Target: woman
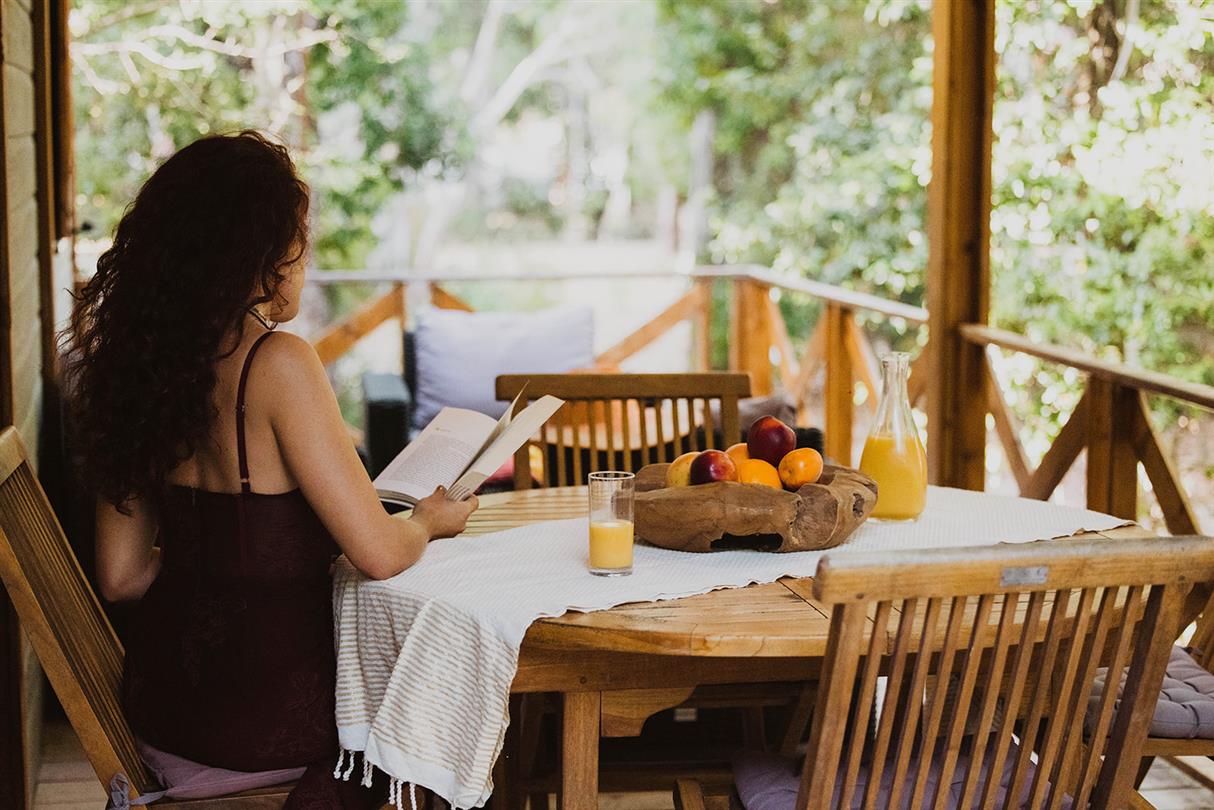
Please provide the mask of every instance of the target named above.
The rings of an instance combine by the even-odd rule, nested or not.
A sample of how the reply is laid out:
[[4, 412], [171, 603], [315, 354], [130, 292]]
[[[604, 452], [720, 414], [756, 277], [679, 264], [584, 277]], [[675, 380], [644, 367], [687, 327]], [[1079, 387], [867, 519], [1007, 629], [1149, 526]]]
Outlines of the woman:
[[86, 481], [97, 493], [97, 572], [101, 595], [111, 601], [139, 600], [136, 627], [128, 646], [123, 688], [125, 709], [136, 732], [152, 753], [167, 752], [208, 766], [249, 772], [309, 766], [286, 807], [368, 806], [376, 799], [331, 775], [338, 751], [334, 710], [335, 669], [329, 568], [338, 552], [370, 578], [389, 578], [417, 562], [430, 540], [460, 532], [477, 501], [452, 502], [436, 491], [404, 519], [388, 516], [354, 450], [320, 360], [305, 340], [272, 329], [298, 314], [307, 250], [308, 193], [285, 149], [252, 132], [197, 140], [166, 161], [148, 180], [117, 226], [113, 246], [100, 257], [96, 274], [81, 291], [71, 325], [74, 428]]

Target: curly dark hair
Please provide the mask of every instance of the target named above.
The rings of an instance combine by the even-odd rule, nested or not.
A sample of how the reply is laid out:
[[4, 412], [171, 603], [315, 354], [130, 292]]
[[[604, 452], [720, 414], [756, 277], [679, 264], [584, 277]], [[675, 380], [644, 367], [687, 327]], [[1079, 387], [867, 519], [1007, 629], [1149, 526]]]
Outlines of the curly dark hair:
[[130, 499], [162, 490], [172, 469], [191, 456], [217, 417], [212, 402], [216, 361], [239, 345], [249, 307], [274, 300], [285, 277], [284, 269], [301, 259], [307, 248], [308, 186], [299, 178], [286, 148], [251, 130], [236, 134], [205, 137], [180, 150], [161, 165], [144, 184], [116, 227], [112, 246], [97, 260], [97, 271], [79, 293], [67, 334], [67, 389], [70, 395], [73, 444], [80, 457], [84, 485], [123, 510]]

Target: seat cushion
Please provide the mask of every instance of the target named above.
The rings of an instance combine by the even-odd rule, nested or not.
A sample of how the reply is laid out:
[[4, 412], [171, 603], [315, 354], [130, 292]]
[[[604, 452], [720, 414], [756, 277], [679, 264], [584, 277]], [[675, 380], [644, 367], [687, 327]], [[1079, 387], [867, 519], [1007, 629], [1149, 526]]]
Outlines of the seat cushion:
[[164, 795], [168, 798], [183, 800], [202, 799], [224, 796], [258, 788], [280, 785], [298, 781], [304, 773], [304, 768], [257, 772], [241, 772], [206, 766], [155, 748], [141, 741], [137, 741], [141, 757], [151, 772], [165, 789]]
[[[1149, 736], [1182, 739], [1214, 739], [1214, 675], [1200, 665], [1181, 646], [1173, 646], [1149, 730]], [[1088, 716], [1090, 729], [1107, 679], [1107, 668], [1100, 668], [1097, 674], [1089, 702]], [[1128, 673], [1122, 672], [1122, 688]]]
[[417, 387], [412, 422], [414, 431], [424, 428], [443, 407], [462, 407], [500, 418], [508, 405], [495, 398], [495, 382], [498, 375], [516, 373], [563, 373], [593, 365], [593, 312], [588, 308], [562, 308], [528, 312], [470, 312], [435, 309], [426, 311], [419, 317], [415, 337]]
[[[746, 810], [794, 810], [800, 781], [796, 763], [790, 759], [771, 754], [747, 752], [734, 759], [733, 766], [736, 788]], [[952, 776], [947, 808], [958, 808], [968, 771], [969, 755], [963, 752], [959, 757]], [[1013, 742], [1009, 747], [1000, 788], [996, 793], [995, 806], [1004, 807], [1004, 797], [1013, 772], [1018, 746]], [[857, 779], [851, 807], [861, 808], [869, 775], [868, 767], [862, 764]], [[943, 758], [941, 745], [933, 761], [926, 785], [925, 796], [933, 796], [939, 779], [939, 765]], [[892, 769], [888, 769], [875, 806], [887, 807], [892, 781]], [[1027, 806], [1035, 768], [1030, 763], [1021, 788], [1021, 804]], [[909, 794], [918, 763], [913, 758], [909, 767], [903, 802]], [[982, 780], [989, 767], [991, 749], [983, 761]], [[841, 769], [836, 778], [836, 795], [840, 788], [843, 774]], [[1070, 808], [1071, 800], [1066, 796], [1060, 806]]]

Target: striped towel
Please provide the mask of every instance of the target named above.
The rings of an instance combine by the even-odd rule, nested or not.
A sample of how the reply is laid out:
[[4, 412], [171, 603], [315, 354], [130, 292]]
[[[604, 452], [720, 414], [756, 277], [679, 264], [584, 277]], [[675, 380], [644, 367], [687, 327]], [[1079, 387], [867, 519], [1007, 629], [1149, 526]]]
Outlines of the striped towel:
[[334, 601], [337, 654], [337, 724], [343, 753], [336, 775], [348, 779], [355, 769], [355, 753], [363, 753], [363, 783], [370, 784], [373, 767], [392, 777], [392, 801], [399, 807], [405, 782], [431, 789], [458, 810], [485, 804], [492, 790], [491, 772], [508, 726], [508, 700], [522, 639], [533, 621], [572, 610], [590, 612], [629, 602], [658, 601], [775, 580], [785, 576], [811, 576], [824, 553], [984, 545], [1035, 540], [1124, 525], [1125, 521], [1101, 514], [1034, 501], [932, 487], [924, 515], [913, 524], [866, 524], [843, 546], [832, 551], [783, 554], [737, 551], [696, 554], [637, 545], [632, 577], [608, 578], [590, 576], [586, 563], [588, 525], [585, 518], [538, 523], [501, 532], [435, 541], [418, 564], [387, 581], [368, 581], [342, 557], [335, 569]]

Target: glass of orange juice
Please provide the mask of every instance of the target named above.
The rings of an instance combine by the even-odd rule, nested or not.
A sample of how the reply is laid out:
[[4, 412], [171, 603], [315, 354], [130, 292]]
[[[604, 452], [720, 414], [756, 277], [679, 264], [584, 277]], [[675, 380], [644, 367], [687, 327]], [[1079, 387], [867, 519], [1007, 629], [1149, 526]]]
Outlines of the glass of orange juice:
[[874, 425], [866, 441], [859, 469], [877, 482], [877, 502], [870, 517], [878, 520], [893, 521], [914, 521], [925, 509], [927, 488], [926, 454], [913, 419], [908, 395], [909, 355], [899, 352], [882, 356], [883, 387]]
[[635, 476], [630, 472], [604, 471], [589, 474], [589, 569], [592, 574], [602, 576], [625, 576], [632, 574], [634, 537], [633, 524], [634, 490]]

